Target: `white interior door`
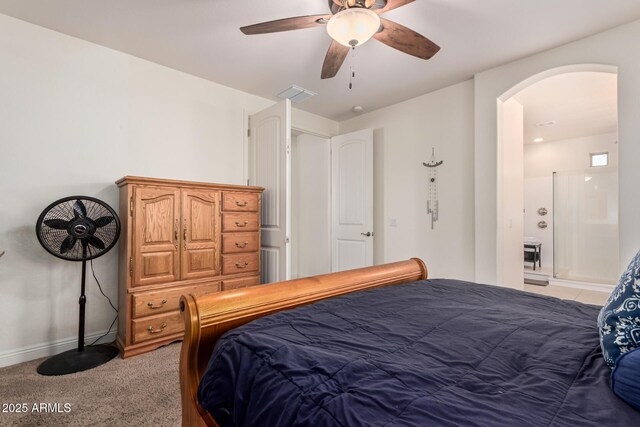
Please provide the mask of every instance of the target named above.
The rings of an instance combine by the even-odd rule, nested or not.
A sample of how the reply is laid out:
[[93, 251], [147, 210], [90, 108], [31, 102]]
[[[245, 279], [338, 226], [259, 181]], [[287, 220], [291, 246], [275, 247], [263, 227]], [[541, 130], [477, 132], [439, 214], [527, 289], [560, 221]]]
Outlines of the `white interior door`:
[[262, 283], [269, 283], [290, 279], [291, 255], [290, 251], [291, 213], [291, 110], [290, 101], [286, 100], [249, 117], [249, 184], [265, 187], [262, 198], [261, 223], [261, 275]]
[[331, 138], [332, 212], [332, 271], [340, 271], [373, 265], [373, 132], [371, 128]]

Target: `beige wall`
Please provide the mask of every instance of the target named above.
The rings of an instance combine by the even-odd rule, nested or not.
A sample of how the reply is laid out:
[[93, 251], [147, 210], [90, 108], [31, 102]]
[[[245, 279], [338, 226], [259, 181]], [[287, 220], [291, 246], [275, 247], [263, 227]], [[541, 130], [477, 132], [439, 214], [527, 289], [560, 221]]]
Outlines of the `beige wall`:
[[339, 126], [338, 122], [328, 119], [322, 117], [296, 108], [292, 108], [291, 117], [292, 115], [292, 128], [306, 133], [323, 137], [329, 137], [337, 135], [339, 130]]
[[555, 172], [560, 171], [576, 171], [590, 168], [590, 153], [609, 152], [609, 167], [618, 167], [618, 154], [617, 133], [609, 134], [595, 135], [558, 141], [529, 144], [524, 145], [524, 178], [549, 177]]
[[[456, 85], [360, 116], [340, 124], [341, 133], [367, 128], [374, 128], [374, 201], [375, 263], [389, 262], [418, 256], [427, 263], [430, 277], [445, 277], [472, 280], [474, 275], [473, 188], [473, 81], [467, 81]], [[426, 214], [427, 186], [427, 169], [421, 164], [430, 160], [432, 147], [444, 164], [438, 168], [440, 215], [433, 231], [430, 227], [430, 217]]]

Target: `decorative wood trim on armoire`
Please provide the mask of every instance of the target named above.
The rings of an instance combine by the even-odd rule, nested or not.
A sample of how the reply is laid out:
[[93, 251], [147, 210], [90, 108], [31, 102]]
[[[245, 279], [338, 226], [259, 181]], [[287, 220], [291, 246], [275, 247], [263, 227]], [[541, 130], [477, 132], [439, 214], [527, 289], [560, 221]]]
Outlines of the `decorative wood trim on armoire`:
[[179, 312], [180, 295], [192, 294], [199, 295], [260, 284], [260, 223], [261, 187], [241, 186], [127, 176], [116, 182], [120, 192], [119, 206], [122, 229], [119, 245], [119, 314], [117, 343], [123, 358], [143, 353], [183, 338], [184, 324]]

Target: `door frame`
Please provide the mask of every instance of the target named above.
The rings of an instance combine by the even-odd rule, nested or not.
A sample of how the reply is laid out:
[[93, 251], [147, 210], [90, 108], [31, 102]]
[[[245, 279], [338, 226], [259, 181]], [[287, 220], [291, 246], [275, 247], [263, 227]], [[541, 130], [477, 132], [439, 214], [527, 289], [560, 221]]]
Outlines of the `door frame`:
[[[249, 185], [249, 114], [246, 109], [243, 109], [243, 185]], [[291, 124], [291, 130], [292, 134], [295, 132], [306, 134], [329, 140], [329, 145], [330, 167], [331, 167], [331, 158], [332, 154], [331, 139], [341, 134], [331, 135]], [[332, 222], [332, 201], [333, 195], [331, 182], [332, 178], [332, 172], [330, 168], [328, 172], [329, 188], [329, 197], [327, 211], [327, 217], [330, 225]], [[329, 246], [332, 247], [334, 231], [332, 227], [327, 237]], [[332, 249], [330, 256], [330, 260], [333, 266], [333, 261], [334, 254]], [[376, 257], [374, 243], [373, 252], [374, 266]], [[375, 171], [375, 154], [373, 166]], [[374, 155], [375, 153], [375, 140], [374, 142]], [[375, 227], [375, 214], [373, 222]], [[374, 196], [375, 194], [375, 184], [374, 186]], [[374, 211], [375, 213], [375, 204]]]

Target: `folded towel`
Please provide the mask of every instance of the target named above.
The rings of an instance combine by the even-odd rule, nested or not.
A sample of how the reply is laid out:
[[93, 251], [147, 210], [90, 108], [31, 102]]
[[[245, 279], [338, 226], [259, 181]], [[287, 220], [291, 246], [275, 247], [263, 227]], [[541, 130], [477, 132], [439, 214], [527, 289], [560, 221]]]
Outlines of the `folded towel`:
[[540, 241], [540, 240], [534, 237], [524, 237], [524, 244], [535, 245], [542, 243]]

